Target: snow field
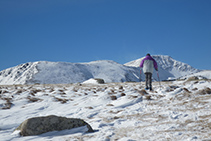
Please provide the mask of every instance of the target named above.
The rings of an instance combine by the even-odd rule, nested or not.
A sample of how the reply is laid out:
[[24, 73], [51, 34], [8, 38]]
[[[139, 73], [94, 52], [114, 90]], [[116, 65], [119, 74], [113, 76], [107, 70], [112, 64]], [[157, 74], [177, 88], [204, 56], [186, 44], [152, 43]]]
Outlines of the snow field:
[[[140, 140], [206, 140], [211, 139], [211, 107], [211, 82], [208, 80], [202, 80], [198, 81], [185, 81], [161, 82], [161, 88], [157, 82], [153, 82], [154, 92], [144, 91], [144, 82], [138, 83], [120, 83], [94, 84], [58, 84], [52, 85], [48, 84], [44, 85], [16, 85], [0, 86], [0, 140], [4, 141], [7, 140], [19, 141], [36, 140], [43, 140], [64, 141], [71, 140], [78, 141], [82, 140], [87, 141], [110, 141], [117, 140], [119, 141]], [[36, 136], [20, 137], [17, 132], [12, 132], [25, 120], [32, 117], [43, 116], [52, 115], [63, 116], [71, 118], [81, 118], [91, 125], [95, 132], [86, 134], [83, 128], [61, 131], [55, 131]]]

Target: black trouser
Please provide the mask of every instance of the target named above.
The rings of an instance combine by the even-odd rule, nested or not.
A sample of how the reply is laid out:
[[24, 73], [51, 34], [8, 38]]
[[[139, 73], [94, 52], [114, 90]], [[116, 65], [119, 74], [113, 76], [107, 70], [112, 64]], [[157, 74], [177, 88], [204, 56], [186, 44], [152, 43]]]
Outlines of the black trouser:
[[146, 74], [145, 72], [145, 76], [146, 88], [152, 88], [152, 73], [147, 72]]

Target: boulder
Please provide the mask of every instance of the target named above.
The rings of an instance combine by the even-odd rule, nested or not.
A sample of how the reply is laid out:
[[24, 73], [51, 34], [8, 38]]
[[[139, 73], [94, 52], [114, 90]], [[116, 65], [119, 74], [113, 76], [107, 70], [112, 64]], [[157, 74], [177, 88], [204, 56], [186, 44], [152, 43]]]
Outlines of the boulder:
[[82, 84], [104, 84], [105, 82], [103, 79], [99, 78], [93, 78], [89, 79], [83, 82]]
[[191, 76], [193, 77], [189, 77], [187, 81], [191, 81], [198, 80], [200, 79], [196, 76]]
[[72, 129], [74, 128], [86, 126], [87, 128], [87, 132], [94, 132], [91, 126], [87, 123], [81, 119], [71, 118], [61, 117], [53, 115], [49, 115], [51, 116], [41, 117], [36, 117], [25, 120], [16, 130], [20, 130], [20, 135], [24, 136], [37, 135], [48, 132], [53, 131], [59, 131], [63, 130]]
[[100, 84], [104, 84], [105, 82], [103, 79], [99, 78], [95, 78], [96, 81]]

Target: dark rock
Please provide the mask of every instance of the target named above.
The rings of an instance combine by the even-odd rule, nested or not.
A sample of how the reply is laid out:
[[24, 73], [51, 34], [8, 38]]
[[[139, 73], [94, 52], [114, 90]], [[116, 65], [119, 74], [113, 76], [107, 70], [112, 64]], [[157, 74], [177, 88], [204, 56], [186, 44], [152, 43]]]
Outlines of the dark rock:
[[106, 82], [102, 79], [98, 78], [94, 78], [98, 83], [99, 84], [104, 84]]
[[207, 94], [211, 94], [211, 89], [208, 87], [207, 87], [203, 89], [198, 91], [197, 94], [203, 95]]
[[117, 100], [117, 97], [115, 96], [110, 96], [111, 98], [111, 100]]

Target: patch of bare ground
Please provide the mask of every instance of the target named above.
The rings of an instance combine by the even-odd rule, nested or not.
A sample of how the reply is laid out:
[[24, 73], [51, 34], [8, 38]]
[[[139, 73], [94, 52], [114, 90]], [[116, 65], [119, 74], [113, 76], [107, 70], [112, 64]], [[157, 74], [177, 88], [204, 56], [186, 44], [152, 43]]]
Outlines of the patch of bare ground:
[[12, 98], [0, 98], [5, 101], [7, 101], [1, 105], [3, 105], [2, 108], [3, 110], [10, 109], [12, 107], [13, 103], [12, 102]]
[[68, 102], [68, 101], [72, 101], [72, 99], [68, 99], [55, 97], [54, 96], [55, 100], [56, 101], [57, 101], [61, 103], [62, 104], [64, 104]]
[[29, 96], [27, 98], [29, 103], [30, 102], [35, 102], [42, 101], [42, 99], [34, 97]]
[[195, 93], [201, 95], [211, 94], [211, 89], [208, 87], [205, 88], [200, 90]]

